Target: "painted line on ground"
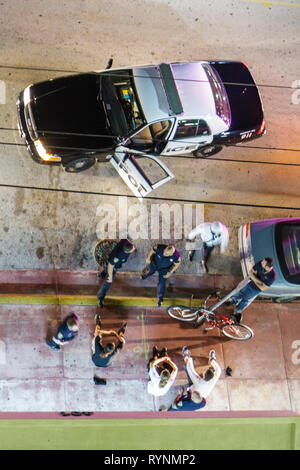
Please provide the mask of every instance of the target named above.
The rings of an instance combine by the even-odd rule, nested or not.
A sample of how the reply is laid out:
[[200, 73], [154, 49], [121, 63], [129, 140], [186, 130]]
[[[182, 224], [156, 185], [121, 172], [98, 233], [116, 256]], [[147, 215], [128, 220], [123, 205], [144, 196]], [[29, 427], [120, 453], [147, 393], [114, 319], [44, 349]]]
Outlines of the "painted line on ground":
[[[59, 296], [53, 295], [19, 295], [21, 294], [10, 295], [0, 294], [0, 304], [17, 305], [66, 305], [89, 306], [97, 306], [97, 296], [83, 296], [63, 295]], [[105, 306], [112, 306], [116, 305], [121, 306], [131, 306], [138, 307], [149, 306], [153, 308], [157, 306], [157, 299], [149, 297], [122, 297], [107, 297], [105, 300]], [[200, 298], [196, 299], [185, 298], [181, 297], [182, 298], [169, 298], [164, 301], [162, 308], [172, 305], [183, 305], [195, 307], [199, 307], [203, 301]]]
[[269, 0], [239, 0], [245, 3], [257, 3], [262, 4], [267, 7], [271, 6], [272, 5], [290, 7], [300, 7], [300, 3], [295, 3]]

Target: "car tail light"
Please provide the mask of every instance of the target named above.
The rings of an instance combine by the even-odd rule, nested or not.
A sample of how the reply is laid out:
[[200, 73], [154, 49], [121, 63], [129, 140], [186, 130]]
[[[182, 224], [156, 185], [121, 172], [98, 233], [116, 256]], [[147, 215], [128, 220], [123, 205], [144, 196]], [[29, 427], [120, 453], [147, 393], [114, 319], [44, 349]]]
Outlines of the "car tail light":
[[265, 121], [263, 120], [260, 128], [258, 132], [258, 134], [261, 134], [265, 129]]

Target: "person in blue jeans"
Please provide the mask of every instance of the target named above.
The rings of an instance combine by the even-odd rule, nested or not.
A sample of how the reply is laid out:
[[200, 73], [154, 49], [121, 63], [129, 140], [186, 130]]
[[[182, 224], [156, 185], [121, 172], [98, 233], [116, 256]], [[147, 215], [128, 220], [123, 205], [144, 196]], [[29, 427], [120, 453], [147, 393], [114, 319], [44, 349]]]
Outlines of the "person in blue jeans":
[[167, 279], [177, 270], [181, 263], [181, 258], [180, 254], [173, 245], [167, 245], [159, 244], [152, 247], [149, 252], [147, 256], [146, 262], [146, 266], [143, 271], [141, 277], [143, 280], [152, 275], [156, 272], [158, 272], [158, 299], [157, 306], [160, 307], [164, 297], [166, 286]]
[[97, 305], [102, 309], [104, 299], [115, 278], [116, 273], [128, 259], [130, 255], [135, 251], [135, 246], [127, 239], [121, 239], [117, 245], [112, 251], [106, 263], [106, 269], [101, 273], [101, 277], [106, 278], [100, 290], [97, 295]]
[[272, 285], [276, 278], [276, 272], [273, 266], [273, 259], [268, 256], [254, 265], [249, 274], [250, 282], [238, 292], [231, 297], [229, 301], [224, 304], [228, 306], [233, 304], [235, 307], [233, 316], [238, 323], [242, 320], [242, 313], [248, 306], [261, 292], [266, 290]]

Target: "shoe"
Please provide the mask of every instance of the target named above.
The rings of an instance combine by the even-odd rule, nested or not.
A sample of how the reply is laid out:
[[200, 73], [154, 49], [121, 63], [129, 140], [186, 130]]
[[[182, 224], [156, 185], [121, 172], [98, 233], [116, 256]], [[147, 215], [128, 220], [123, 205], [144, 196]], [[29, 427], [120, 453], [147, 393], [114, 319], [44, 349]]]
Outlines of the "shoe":
[[188, 258], [191, 263], [194, 257], [195, 252], [193, 251], [189, 251], [188, 254]]
[[167, 352], [167, 348], [165, 347], [163, 347], [160, 352], [160, 356], [162, 356], [162, 357], [168, 354]]
[[163, 299], [159, 298], [157, 302], [157, 307], [161, 307], [161, 305], [163, 301]]
[[106, 379], [95, 376], [94, 375], [93, 381], [94, 379], [94, 384], [97, 385], [106, 385]]
[[118, 330], [118, 334], [123, 333], [124, 335], [126, 327], [127, 326], [127, 322], [123, 322], [120, 329]]
[[54, 350], [60, 350], [60, 346], [55, 343], [51, 341], [46, 341], [46, 344]]
[[233, 313], [235, 314], [231, 314], [230, 317], [231, 319], [235, 321], [235, 323], [239, 324], [242, 318], [242, 317], [241, 313]]
[[95, 321], [96, 325], [101, 326], [101, 319], [99, 314], [96, 314], [94, 320], [95, 318]]
[[156, 346], [153, 346], [152, 355], [152, 357], [154, 357], [158, 355], [158, 350]]
[[182, 349], [183, 358], [186, 358], [191, 356], [190, 351], [189, 351], [187, 346], [184, 346]]
[[98, 298], [97, 301], [97, 305], [99, 308], [103, 308], [104, 307], [103, 300], [105, 299], [101, 298]]
[[216, 355], [214, 350], [211, 350], [209, 354], [209, 361], [212, 361], [213, 359], [216, 360]]

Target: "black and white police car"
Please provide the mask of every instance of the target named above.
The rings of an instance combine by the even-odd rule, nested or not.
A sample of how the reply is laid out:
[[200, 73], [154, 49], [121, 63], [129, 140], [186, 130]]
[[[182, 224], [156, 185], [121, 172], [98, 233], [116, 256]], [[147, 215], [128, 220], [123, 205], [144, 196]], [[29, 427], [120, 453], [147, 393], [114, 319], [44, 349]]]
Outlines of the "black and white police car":
[[[225, 61], [197, 61], [199, 62], [163, 63], [156, 66], [139, 66], [121, 69], [112, 69], [108, 67], [104, 70], [56, 78], [30, 85], [20, 93], [17, 103], [20, 132], [26, 143], [33, 159], [38, 163], [60, 165], [68, 172], [78, 172], [88, 169], [97, 161], [109, 160], [121, 176], [136, 194], [143, 197], [156, 187], [174, 177], [171, 172], [158, 157], [192, 154], [196, 157], [207, 157], [215, 154], [226, 146], [255, 139], [265, 134], [265, 127], [262, 104], [258, 90], [247, 66], [243, 62]], [[163, 171], [165, 177], [153, 184], [136, 160], [143, 156], [154, 160]]]

